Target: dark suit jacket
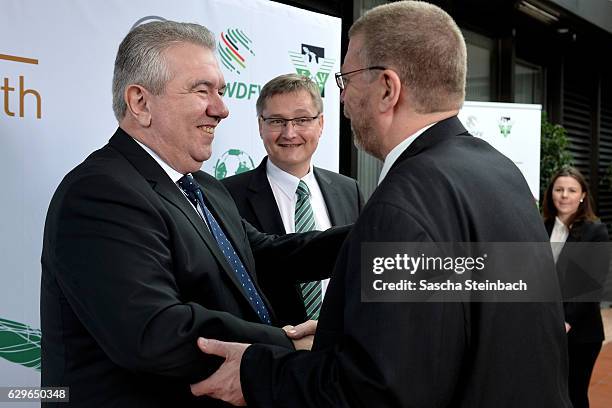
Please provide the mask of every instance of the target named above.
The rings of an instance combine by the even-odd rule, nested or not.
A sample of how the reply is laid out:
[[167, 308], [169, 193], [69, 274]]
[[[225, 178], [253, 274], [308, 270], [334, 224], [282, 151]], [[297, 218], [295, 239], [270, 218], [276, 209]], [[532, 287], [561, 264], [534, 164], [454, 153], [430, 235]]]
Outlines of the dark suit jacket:
[[[217, 401], [196, 399], [190, 395], [188, 384], [213, 372], [219, 365], [219, 359], [204, 356], [195, 345], [198, 336], [293, 347], [281, 329], [261, 324], [245, 293], [206, 226], [182, 193], [153, 158], [120, 128], [106, 146], [91, 155], [64, 178], [53, 197], [48, 211], [43, 242], [41, 297], [42, 351], [42, 386], [70, 386], [70, 406], [96, 407], [109, 406], [131, 407], [226, 406]], [[344, 236], [332, 230], [321, 233], [297, 234], [280, 237], [262, 234], [243, 221], [225, 188], [211, 176], [199, 171], [194, 176], [201, 185], [209, 207], [230, 239], [257, 286], [255, 267], [277, 265], [294, 272], [296, 279], [305, 279], [309, 273], [303, 266], [316, 257], [323, 270], [330, 270]], [[311, 262], [306, 268], [319, 268]]]
[[[267, 177], [266, 167], [267, 156], [256, 169], [221, 180], [234, 199], [240, 213], [246, 220], [260, 231], [275, 234], [286, 234], [285, 228]], [[355, 222], [363, 205], [363, 199], [355, 180], [345, 176], [322, 169], [314, 167], [314, 173], [326, 204], [332, 226], [339, 226], [351, 224]], [[269, 274], [260, 277], [260, 285], [276, 312], [281, 325], [290, 324], [294, 325], [304, 322], [307, 317], [301, 292], [296, 284], [292, 280], [287, 278], [285, 273], [281, 273], [277, 276]]]
[[[579, 300], [580, 294], [589, 293], [589, 298], [598, 297], [597, 294], [601, 295], [608, 273], [609, 261], [609, 253], [608, 246], [601, 245], [585, 246], [580, 243], [609, 241], [606, 225], [598, 221], [596, 222], [577, 222], [573, 226], [558, 259], [557, 268], [561, 286], [565, 300]], [[604, 333], [599, 302], [575, 301], [567, 301], [563, 303], [564, 308], [565, 320], [571, 325], [571, 329], [568, 333], [568, 343], [602, 342], [604, 338]], [[549, 237], [554, 226], [554, 220], [550, 220], [545, 223]]]
[[[419, 303], [361, 302], [360, 260], [362, 242], [547, 242], [547, 236], [528, 186], [516, 165], [485, 142], [469, 135], [455, 116], [430, 127], [402, 154], [369, 200], [341, 250], [322, 309], [312, 352], [291, 353], [272, 346], [253, 345], [246, 350], [241, 364], [241, 380], [247, 403], [251, 407], [473, 407], [570, 407], [567, 392], [567, 362], [561, 303]], [[557, 286], [552, 257], [548, 255], [548, 280]]]

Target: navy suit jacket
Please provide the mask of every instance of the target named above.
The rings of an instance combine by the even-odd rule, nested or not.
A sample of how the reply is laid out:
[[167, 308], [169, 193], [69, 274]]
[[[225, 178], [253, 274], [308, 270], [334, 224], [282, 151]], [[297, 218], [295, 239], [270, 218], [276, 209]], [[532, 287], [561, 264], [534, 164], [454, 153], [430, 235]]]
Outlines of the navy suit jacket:
[[[263, 232], [275, 234], [286, 234], [285, 228], [267, 177], [266, 166], [268, 158], [266, 156], [256, 169], [223, 179], [222, 182], [231, 194], [242, 217], [256, 228]], [[329, 214], [331, 226], [342, 226], [354, 223], [358, 216], [363, 205], [363, 199], [356, 181], [351, 178], [326, 170], [314, 167], [314, 174], [322, 193]], [[298, 285], [286, 276], [285, 270], [276, 275], [268, 274], [260, 278], [260, 285], [276, 312], [281, 325], [289, 324], [294, 325], [301, 323], [307, 319], [302, 295]]]

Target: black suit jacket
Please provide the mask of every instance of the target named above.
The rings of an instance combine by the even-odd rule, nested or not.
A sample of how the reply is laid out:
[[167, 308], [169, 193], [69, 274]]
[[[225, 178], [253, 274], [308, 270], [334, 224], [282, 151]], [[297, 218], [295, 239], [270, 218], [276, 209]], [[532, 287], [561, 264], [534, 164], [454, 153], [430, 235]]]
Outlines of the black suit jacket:
[[[272, 346], [253, 345], [246, 350], [241, 364], [241, 382], [249, 407], [289, 406], [294, 407], [517, 407], [570, 407], [567, 392], [567, 362], [561, 303], [398, 303], [361, 301], [360, 256], [363, 242], [547, 242], [547, 237], [532, 195], [521, 173], [512, 162], [485, 142], [469, 135], [455, 116], [430, 127], [402, 154], [369, 200], [341, 250], [322, 309], [312, 352], [289, 353]], [[548, 281], [557, 283], [550, 255]]]
[[[285, 228], [267, 177], [266, 167], [267, 156], [256, 169], [221, 180], [234, 199], [240, 213], [246, 220], [260, 231], [275, 234], [286, 234]], [[345, 176], [315, 167], [313, 171], [322, 193], [329, 214], [331, 225], [340, 226], [351, 224], [355, 222], [363, 205], [363, 199], [355, 180]], [[281, 325], [289, 324], [294, 325], [304, 322], [307, 317], [301, 292], [296, 284], [281, 271], [276, 277], [269, 273], [261, 277], [259, 283], [276, 312]]]
[[[218, 401], [192, 398], [188, 385], [214, 371], [219, 366], [219, 359], [204, 356], [195, 345], [198, 336], [293, 347], [281, 329], [261, 324], [245, 293], [206, 226], [182, 193], [153, 158], [120, 128], [106, 146], [91, 155], [64, 178], [53, 197], [48, 211], [43, 242], [41, 298], [42, 352], [42, 386], [70, 386], [70, 406], [170, 407], [179, 406], [226, 406]], [[316, 257], [323, 270], [330, 270], [343, 237], [337, 230], [321, 233], [297, 234], [278, 237], [260, 233], [242, 220], [229, 194], [219, 182], [202, 171], [193, 175], [202, 187], [209, 207], [231, 241], [257, 286], [256, 263], [264, 274], [267, 267], [275, 265], [289, 269], [297, 279], [305, 279], [310, 272], [302, 267]], [[308, 268], [318, 269], [312, 262]]]
[[[588, 292], [591, 299], [601, 293], [608, 274], [609, 260], [609, 253], [608, 246], [601, 245], [585, 246], [575, 243], [600, 242], [609, 242], [606, 225], [600, 222], [587, 222], [574, 223], [564, 246], [560, 253], [556, 266], [565, 300], [570, 300], [581, 294], [575, 292]], [[564, 308], [565, 320], [571, 325], [571, 329], [568, 333], [568, 343], [602, 342], [604, 338], [604, 331], [599, 302], [575, 301], [567, 301], [563, 303]], [[545, 223], [547, 231], [550, 237], [554, 224], [554, 219]]]

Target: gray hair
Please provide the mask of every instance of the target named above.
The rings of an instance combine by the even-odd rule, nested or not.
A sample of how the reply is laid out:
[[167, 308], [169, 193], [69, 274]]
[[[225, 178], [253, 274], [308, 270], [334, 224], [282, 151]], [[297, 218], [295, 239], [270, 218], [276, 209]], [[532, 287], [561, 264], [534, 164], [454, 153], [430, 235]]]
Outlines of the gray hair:
[[161, 94], [170, 78], [170, 74], [163, 54], [166, 49], [177, 43], [192, 43], [214, 51], [216, 47], [214, 35], [205, 27], [198, 24], [169, 21], [155, 21], [138, 26], [129, 32], [120, 45], [116, 56], [112, 86], [113, 100], [113, 111], [118, 121], [122, 120], [125, 115], [127, 107], [124, 97], [126, 88], [132, 84], [139, 84], [155, 95]]
[[374, 66], [384, 66], [397, 72], [403, 85], [410, 89], [409, 97], [418, 113], [429, 113], [459, 109], [464, 102], [467, 65], [467, 55], [465, 42], [462, 33], [453, 19], [439, 7], [428, 3], [417, 1], [401, 1], [373, 8], [367, 12], [353, 24], [349, 31], [349, 37], [360, 35], [364, 41], [359, 55], [365, 67]]
[[319, 113], [323, 113], [323, 104], [318, 85], [308, 77], [292, 73], [278, 76], [266, 83], [261, 90], [256, 103], [256, 107], [257, 115], [260, 116], [264, 110], [267, 100], [276, 95], [281, 94], [293, 93], [301, 91], [306, 91], [311, 97], [315, 107]]

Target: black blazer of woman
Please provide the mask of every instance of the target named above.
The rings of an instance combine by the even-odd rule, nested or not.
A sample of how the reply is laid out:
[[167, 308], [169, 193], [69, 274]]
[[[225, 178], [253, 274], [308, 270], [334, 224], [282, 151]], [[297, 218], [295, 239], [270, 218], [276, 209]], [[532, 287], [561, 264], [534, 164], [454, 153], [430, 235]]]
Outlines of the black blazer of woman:
[[[608, 273], [609, 256], [605, 248], [597, 246], [587, 248], [577, 245], [571, 245], [571, 243], [590, 242], [608, 242], [609, 238], [606, 225], [598, 221], [580, 221], [575, 223], [570, 230], [569, 235], [557, 261], [557, 271], [559, 275], [561, 287], [564, 293], [564, 299], [572, 298], [578, 285], [589, 285], [597, 291], [602, 291]], [[564, 302], [565, 321], [571, 325], [571, 329], [568, 333], [568, 342], [575, 343], [600, 342], [604, 340], [604, 333], [599, 302], [577, 302]], [[550, 237], [554, 224], [554, 220], [550, 220], [545, 223], [547, 231]], [[588, 274], [581, 266], [588, 265]]]

